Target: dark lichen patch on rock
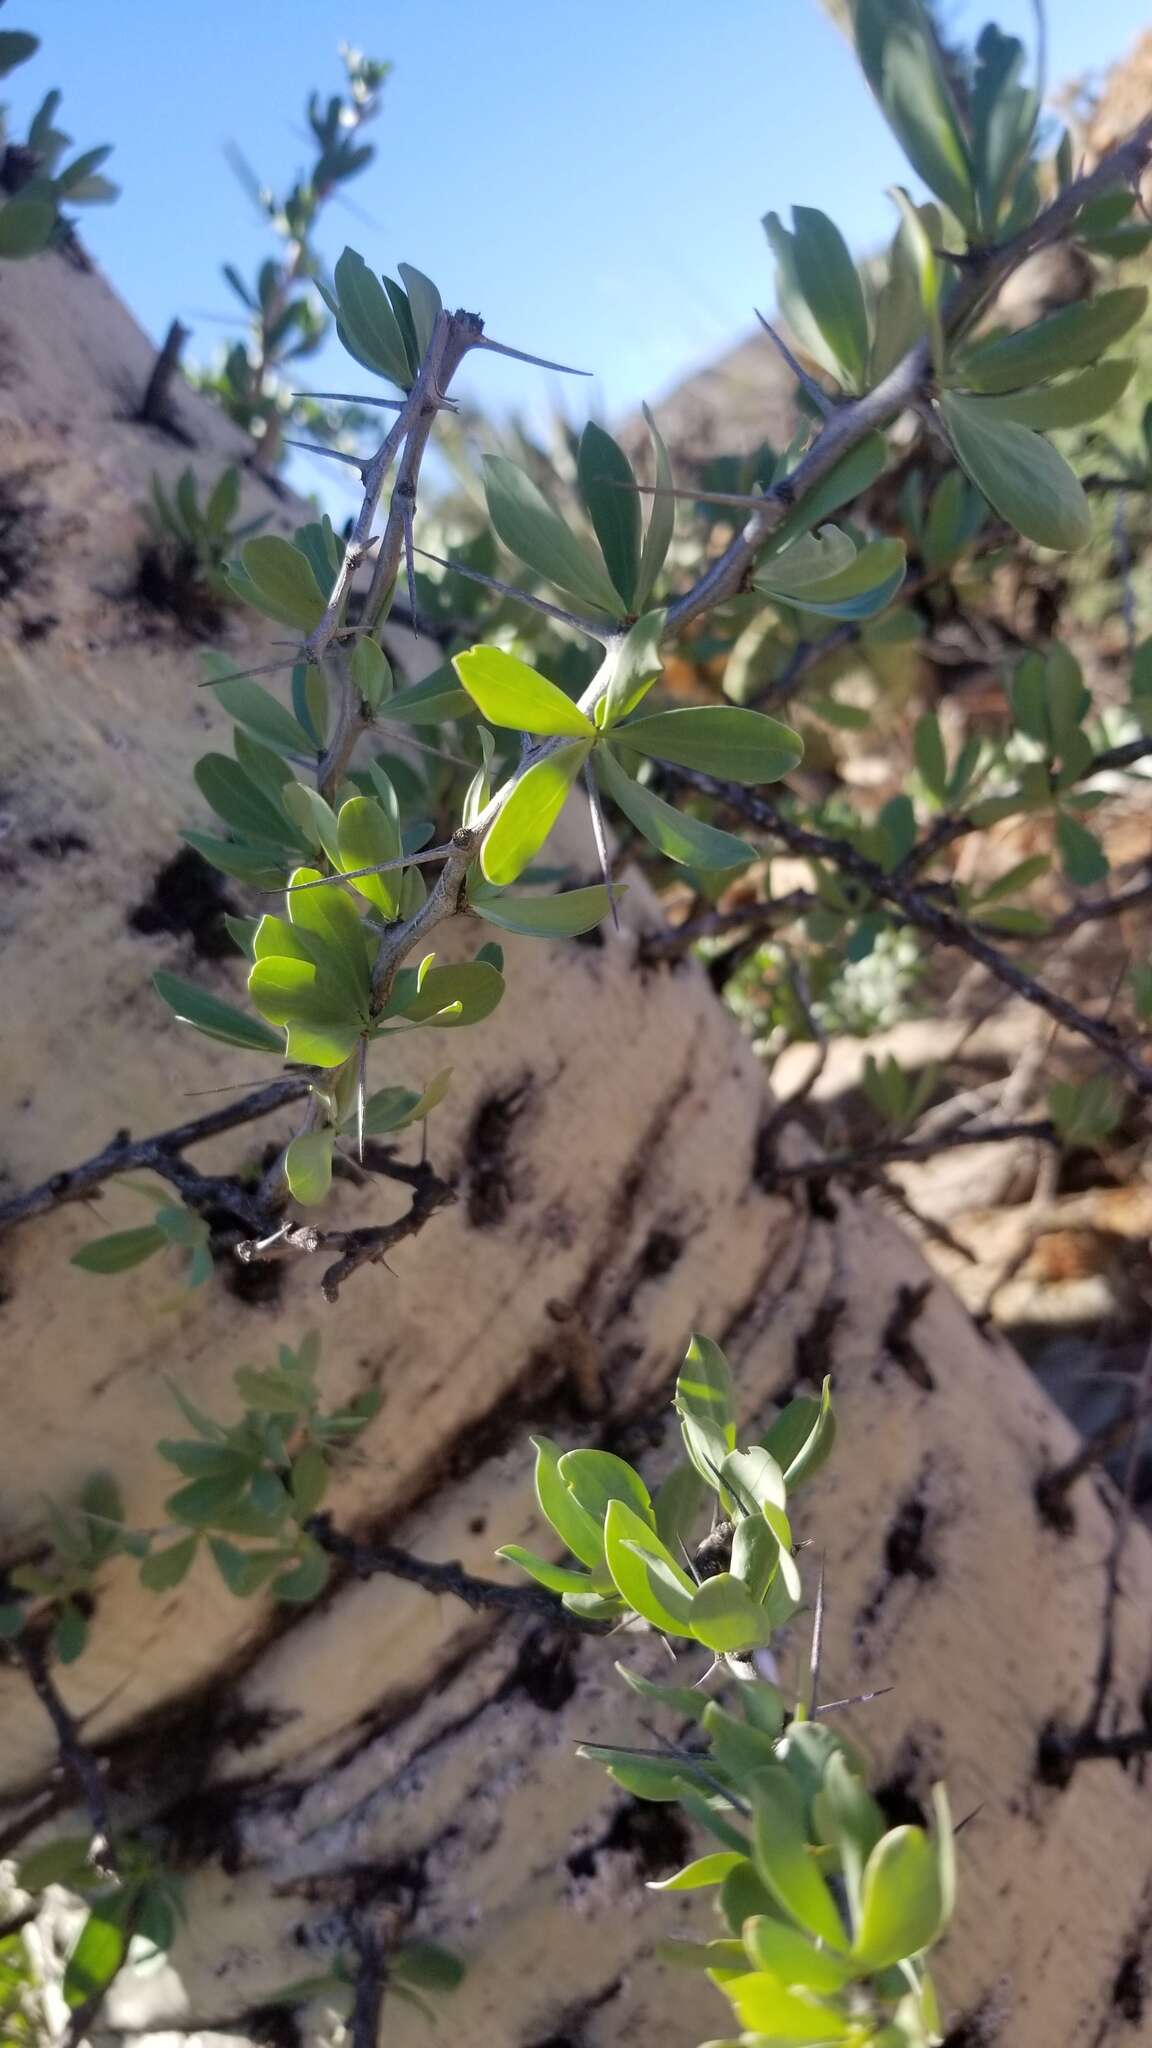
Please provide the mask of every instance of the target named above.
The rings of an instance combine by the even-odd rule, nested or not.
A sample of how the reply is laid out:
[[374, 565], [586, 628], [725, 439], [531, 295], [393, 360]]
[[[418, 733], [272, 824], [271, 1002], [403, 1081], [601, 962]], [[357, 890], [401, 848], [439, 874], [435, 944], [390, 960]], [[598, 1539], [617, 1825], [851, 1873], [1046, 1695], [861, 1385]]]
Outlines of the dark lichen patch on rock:
[[128, 914], [129, 929], [143, 936], [166, 935], [190, 939], [196, 956], [207, 959], [235, 958], [237, 949], [225, 923], [225, 914], [236, 914], [237, 908], [218, 873], [192, 847], [184, 847], [157, 871], [147, 895]]

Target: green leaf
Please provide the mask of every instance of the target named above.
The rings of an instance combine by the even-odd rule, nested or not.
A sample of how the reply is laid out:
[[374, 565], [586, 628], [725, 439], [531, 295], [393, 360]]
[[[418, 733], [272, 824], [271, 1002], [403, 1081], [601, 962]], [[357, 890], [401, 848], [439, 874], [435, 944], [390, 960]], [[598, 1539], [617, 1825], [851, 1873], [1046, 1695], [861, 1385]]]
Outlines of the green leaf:
[[653, 450], [656, 488], [651, 498], [634, 600], [635, 608], [642, 613], [648, 605], [665, 562], [674, 532], [676, 501], [673, 493], [673, 473], [667, 448], [648, 406], [642, 408]]
[[297, 1564], [273, 1581], [272, 1591], [277, 1598], [294, 1603], [306, 1604], [317, 1598], [325, 1590], [330, 1574], [330, 1560], [316, 1542], [306, 1539]]
[[598, 884], [553, 895], [511, 896], [493, 891], [484, 884], [473, 884], [468, 891], [471, 909], [497, 927], [519, 934], [549, 938], [573, 937], [594, 928], [608, 915], [610, 907], [608, 889]]
[[256, 888], [273, 889], [280, 887], [286, 878], [285, 871], [292, 857], [279, 848], [244, 846], [186, 829], [179, 836], [218, 870]]
[[732, 1851], [720, 1851], [707, 1854], [695, 1860], [670, 1877], [660, 1880], [648, 1880], [646, 1888], [660, 1892], [693, 1890], [718, 1884], [744, 1859]]
[[669, 859], [702, 870], [723, 870], [747, 865], [756, 858], [753, 850], [740, 840], [681, 812], [643, 787], [626, 774], [605, 744], [597, 752], [597, 773], [605, 791], [638, 831]]
[[90, 1856], [90, 1836], [62, 1838], [49, 1843], [20, 1859], [16, 1869], [16, 1882], [23, 1891], [37, 1893], [54, 1884], [64, 1885], [73, 1890], [79, 1889], [81, 1882], [90, 1882], [93, 1872]]
[[1067, 811], [1059, 811], [1055, 821], [1056, 839], [1063, 871], [1067, 880], [1076, 887], [1091, 886], [1106, 879], [1109, 872], [1109, 860], [1096, 838]]
[[33, 33], [17, 30], [0, 31], [0, 77], [5, 76], [20, 65], [28, 61], [40, 47], [40, 38]]
[[247, 594], [241, 586], [247, 581], [255, 594], [254, 601], [264, 613], [277, 621], [306, 633], [312, 631], [324, 615], [325, 600], [308, 557], [280, 535], [261, 535], [249, 539], [241, 550], [243, 578], [230, 578], [241, 595]]
[[588, 1573], [557, 1565], [516, 1544], [509, 1544], [498, 1548], [496, 1555], [516, 1565], [542, 1586], [558, 1594], [587, 1592], [592, 1589]]
[[588, 744], [574, 743], [557, 749], [519, 775], [502, 803], [500, 812], [484, 840], [479, 861], [484, 878], [498, 887], [514, 882], [544, 844], [588, 755]]
[[806, 1397], [795, 1397], [775, 1420], [761, 1441], [781, 1466], [787, 1488], [791, 1491], [812, 1477], [830, 1455], [835, 1440], [836, 1423], [831, 1401], [831, 1380], [825, 1376], [819, 1401]]
[[293, 780], [284, 786], [280, 799], [284, 808], [305, 839], [314, 850], [323, 850], [336, 869], [340, 866], [338, 825], [335, 813], [316, 790]]
[[1029, 429], [1005, 421], [985, 425], [979, 410], [980, 401], [944, 392], [939, 405], [958, 458], [971, 479], [998, 513], [1024, 536], [1045, 547], [1064, 550], [1080, 548], [1092, 535], [1090, 506], [1077, 476], [1051, 445]]
[[328, 1068], [343, 1064], [357, 1044], [364, 1028], [361, 1021], [340, 998], [340, 992], [320, 976], [311, 961], [278, 956], [257, 959], [249, 976], [249, 991], [256, 1006], [267, 1019], [287, 1029], [287, 1057], [302, 1064]]
[[1148, 303], [1148, 289], [1129, 285], [1065, 307], [1027, 328], [980, 342], [960, 354], [953, 367], [955, 375], [980, 393], [1000, 394], [1040, 383], [1085, 365], [1099, 365], [1103, 353], [1140, 321]]
[[1136, 369], [1135, 360], [1113, 358], [1085, 368], [1057, 383], [1045, 387], [980, 398], [977, 402], [980, 420], [990, 424], [1002, 419], [1036, 430], [1066, 429], [1086, 424], [1113, 410], [1127, 388]]
[[866, 378], [869, 341], [868, 321], [860, 279], [844, 238], [834, 223], [818, 209], [793, 206], [792, 258], [797, 284], [850, 389], [860, 391]]
[[26, 258], [38, 253], [47, 246], [56, 223], [57, 211], [52, 201], [27, 197], [7, 200], [0, 208], [0, 259], [16, 260]]
[[730, 1573], [720, 1573], [704, 1582], [695, 1592], [691, 1601], [690, 1616], [690, 1632], [718, 1655], [746, 1650], [765, 1644], [772, 1633], [762, 1609], [742, 1583]]
[[922, 714], [916, 725], [914, 743], [915, 762], [922, 782], [929, 795], [942, 805], [947, 799], [947, 759], [939, 720], [933, 712]]
[[626, 1503], [618, 1498], [609, 1501], [604, 1523], [605, 1558], [613, 1581], [624, 1602], [659, 1630], [685, 1636], [691, 1633], [689, 1617], [693, 1604], [693, 1582], [660, 1542], [647, 1518], [643, 1519]]
[[220, 1042], [246, 1049], [281, 1054], [285, 1048], [280, 1033], [194, 985], [161, 969], [153, 975], [153, 986], [180, 1022], [187, 1023], [205, 1035]]
[[475, 960], [452, 965], [432, 966], [425, 971], [417, 993], [405, 1000], [403, 989], [396, 1009], [391, 1004], [384, 1014], [387, 1018], [397, 1013], [410, 1020], [443, 1028], [461, 1028], [480, 1022], [494, 1011], [502, 999], [505, 987], [504, 977], [490, 963]]
[[1066, 1145], [1096, 1145], [1113, 1130], [1120, 1120], [1121, 1108], [1117, 1093], [1106, 1076], [1098, 1075], [1083, 1083], [1057, 1082], [1048, 1090], [1047, 1103], [1050, 1117]]
[[236, 678], [230, 681], [211, 684], [218, 701], [228, 714], [269, 746], [307, 758], [314, 756], [317, 750], [313, 738], [290, 712], [257, 682], [248, 678]]
[[356, 1012], [364, 1024], [369, 1020], [370, 974], [364, 931], [354, 901], [339, 884], [326, 880], [317, 869], [304, 866], [293, 871], [288, 898], [289, 927], [267, 915], [261, 922], [253, 946], [258, 960], [280, 951], [294, 957], [301, 951], [314, 963], [324, 978]]
[[[867, 543], [849, 564], [824, 580], [792, 590], [778, 588], [776, 558], [755, 573], [753, 584], [777, 601], [823, 617], [852, 620], [865, 618], [882, 610], [901, 587], [906, 573], [906, 556], [903, 542], [895, 539], [882, 539]], [[788, 565], [786, 556], [780, 567]]]
[[579, 1502], [566, 1483], [560, 1469], [561, 1455], [549, 1438], [538, 1436], [530, 1439], [536, 1450], [535, 1485], [538, 1502], [543, 1513], [569, 1551], [592, 1570], [600, 1569], [604, 1562], [603, 1516], [595, 1515]]
[[718, 1432], [726, 1452], [735, 1447], [735, 1396], [731, 1372], [721, 1348], [709, 1337], [693, 1334], [676, 1382], [674, 1398], [675, 1409], [680, 1418], [689, 1417], [711, 1426]]
[[798, 500], [773, 529], [767, 540], [764, 561], [773, 558], [792, 541], [820, 525], [843, 506], [856, 500], [873, 484], [884, 470], [887, 459], [887, 443], [883, 434], [875, 431], [867, 434]]
[[768, 1523], [759, 1517], [746, 1513], [737, 1523], [732, 1540], [730, 1571], [733, 1577], [743, 1585], [757, 1605], [763, 1604], [769, 1589], [777, 1575], [780, 1563], [780, 1544]]
[[747, 1450], [733, 1450], [726, 1457], [721, 1468], [721, 1476], [725, 1485], [739, 1503], [743, 1514], [752, 1514], [767, 1503], [783, 1511], [786, 1506], [786, 1491], [783, 1473], [775, 1458], [761, 1445]]
[[846, 1947], [845, 1931], [834, 1901], [808, 1846], [803, 1799], [800, 1789], [783, 1765], [774, 1765], [757, 1774], [750, 1787], [755, 1816], [755, 1860], [759, 1874], [782, 1910], [809, 1934], [840, 1952]]
[[75, 2010], [101, 1995], [113, 1981], [125, 1958], [127, 1947], [127, 1935], [124, 1923], [127, 1900], [123, 1892], [90, 1911], [82, 1926], [68, 1959], [62, 1983], [63, 1996], [69, 2008]]
[[70, 1263], [86, 1271], [99, 1274], [118, 1274], [144, 1262], [166, 1248], [169, 1240], [164, 1230], [153, 1224], [119, 1232], [97, 1239], [82, 1247], [72, 1255]]
[[237, 1598], [250, 1598], [271, 1579], [284, 1563], [284, 1554], [282, 1550], [247, 1551], [223, 1538], [209, 1537], [209, 1548], [226, 1587]]
[[318, 1204], [325, 1200], [331, 1188], [334, 1133], [330, 1130], [300, 1134], [289, 1143], [284, 1158], [284, 1169], [290, 1190], [295, 1200], [305, 1206]]
[[622, 449], [610, 435], [590, 420], [582, 432], [577, 455], [577, 472], [580, 492], [586, 506], [611, 582], [626, 612], [632, 609], [640, 574], [641, 552], [641, 526], [640, 503], [631, 466]]
[[416, 684], [401, 690], [388, 699], [384, 717], [389, 722], [432, 725], [445, 720], [474, 715], [476, 707], [467, 692], [458, 685], [451, 663], [446, 663]]
[[790, 1988], [803, 1988], [819, 1993], [836, 1993], [849, 1984], [856, 1973], [850, 1963], [813, 1946], [804, 1936], [778, 1919], [759, 1914], [751, 1919], [743, 1927], [743, 1943], [751, 1962]]
[[[848, 2038], [857, 2032], [847, 2017], [840, 2011], [798, 1991], [785, 1988], [776, 1976], [762, 1972], [726, 1978], [723, 1987], [745, 2030], [742, 2041], [771, 2044], [773, 2048], [823, 2048]], [[885, 2043], [883, 2048], [895, 2048], [895, 2043]]]
[[684, 765], [751, 787], [778, 780], [798, 765], [804, 751], [800, 736], [779, 722], [756, 711], [729, 705], [680, 708], [632, 720], [618, 735], [622, 742], [649, 757]]
[[496, 647], [477, 646], [453, 658], [453, 666], [461, 682], [485, 719], [492, 725], [545, 736], [593, 738], [596, 730], [589, 718], [562, 691], [526, 663]]
[[297, 834], [278, 804], [262, 790], [236, 761], [225, 755], [209, 754], [196, 763], [193, 772], [196, 783], [208, 803], [235, 833], [260, 841], [263, 847], [293, 844]]
[[436, 322], [442, 309], [441, 295], [435, 284], [414, 266], [400, 262], [397, 267], [407, 293], [418, 354], [421, 360], [429, 348]]
[[333, 279], [338, 305], [338, 324], [342, 343], [359, 363], [407, 391], [412, 380], [407, 350], [397, 319], [383, 285], [358, 253], [346, 247], [334, 268]]
[[645, 613], [636, 620], [624, 638], [607, 656], [610, 672], [608, 684], [595, 709], [595, 724], [602, 730], [607, 730], [637, 707], [661, 673], [663, 664], [660, 649], [667, 622], [667, 610], [661, 609]]
[[619, 1500], [634, 1511], [650, 1530], [654, 1530], [650, 1496], [642, 1479], [628, 1463], [614, 1454], [595, 1449], [578, 1449], [562, 1455], [559, 1461], [560, 1477], [594, 1522], [603, 1524], [612, 1500]]
[[364, 635], [356, 642], [349, 664], [350, 675], [354, 687], [372, 712], [376, 712], [383, 701], [391, 697], [394, 687], [391, 667], [383, 651], [376, 641]]
[[914, 169], [965, 227], [977, 226], [973, 165], [930, 18], [918, 0], [857, 0], [853, 25], [858, 54], [868, 82], [888, 122]]
[[573, 534], [528, 475], [502, 455], [488, 455], [483, 462], [485, 491], [490, 519], [499, 538], [512, 553], [543, 577], [596, 611], [617, 618], [625, 608], [604, 568]]
[[884, 1814], [861, 1780], [851, 1768], [842, 1750], [836, 1750], [828, 1759], [813, 1810], [820, 1835], [837, 1849], [853, 1924], [858, 1927], [860, 1916], [860, 1896], [864, 1869], [874, 1849], [885, 1833]]
[[941, 268], [933, 238], [925, 220], [926, 213], [938, 224], [938, 210], [934, 207], [918, 208], [904, 189], [898, 185], [889, 190], [902, 215], [902, 240], [915, 271], [917, 294], [921, 316], [929, 335], [933, 367], [938, 379], [945, 373], [945, 344], [940, 306], [941, 292]]
[[0, 1604], [0, 1641], [13, 1641], [22, 1633], [26, 1618], [23, 1606], [19, 1603], [5, 1602]]
[[53, 1648], [60, 1662], [67, 1665], [77, 1660], [87, 1646], [89, 1631], [88, 1621], [78, 1608], [69, 1602], [62, 1609], [56, 1621], [53, 1633]]
[[158, 1593], [173, 1589], [183, 1580], [191, 1566], [197, 1550], [198, 1539], [195, 1534], [190, 1534], [161, 1550], [152, 1552], [142, 1562], [140, 1568], [140, 1582], [150, 1591]]
[[402, 1977], [405, 1981], [442, 1993], [453, 1992], [463, 1980], [465, 1973], [464, 1964], [452, 1952], [439, 1944], [423, 1940], [407, 1940], [390, 1949], [388, 1960], [389, 1975]]
[[707, 1485], [690, 1461], [678, 1462], [660, 1483], [653, 1498], [653, 1511], [657, 1532], [665, 1544], [675, 1555], [681, 1543], [690, 1550], [692, 1535], [707, 1496]]
[[867, 1971], [885, 1969], [919, 1953], [936, 1939], [944, 1920], [944, 1906], [936, 1851], [923, 1828], [902, 1825], [885, 1835], [870, 1854], [862, 1879], [860, 1920], [852, 1953]]
[[[380, 803], [369, 797], [355, 796], [341, 805], [337, 825], [338, 865], [341, 871], [357, 870], [398, 860], [402, 852], [401, 835], [397, 824]], [[355, 874], [349, 885], [392, 922], [399, 916], [404, 869], [395, 866], [382, 873]], [[313, 891], [317, 895], [332, 893], [327, 891]]]

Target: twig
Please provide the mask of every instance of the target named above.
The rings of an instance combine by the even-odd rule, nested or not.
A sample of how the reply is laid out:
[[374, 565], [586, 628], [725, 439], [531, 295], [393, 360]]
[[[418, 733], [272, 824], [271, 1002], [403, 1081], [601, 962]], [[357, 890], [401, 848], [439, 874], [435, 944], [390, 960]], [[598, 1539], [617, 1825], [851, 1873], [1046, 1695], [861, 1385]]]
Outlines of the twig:
[[319, 1233], [319, 1248], [339, 1248], [343, 1255], [326, 1269], [321, 1280], [321, 1289], [328, 1303], [335, 1303], [345, 1281], [364, 1264], [384, 1262], [388, 1251], [411, 1236], [418, 1234], [438, 1211], [453, 1204], [456, 1199], [455, 1188], [440, 1179], [428, 1168], [414, 1192], [409, 1209], [404, 1216], [387, 1225]]
[[772, 835], [794, 852], [828, 862], [861, 883], [880, 901], [893, 905], [909, 923], [930, 934], [943, 945], [965, 952], [1023, 999], [1041, 1009], [1069, 1031], [1087, 1040], [1109, 1061], [1122, 1069], [1139, 1095], [1152, 1097], [1152, 1067], [1125, 1045], [1114, 1025], [1095, 1019], [1031, 976], [969, 925], [963, 918], [933, 902], [922, 890], [911, 887], [866, 858], [850, 844], [796, 824], [771, 801], [699, 771], [670, 766], [668, 772], [678, 779], [726, 802], [732, 810]]
[[350, 2032], [352, 2048], [378, 2048], [380, 2026], [386, 1983], [386, 1965], [383, 1947], [376, 1932], [367, 1924], [361, 1924], [355, 1935], [358, 1959]]
[[333, 1528], [328, 1517], [320, 1514], [310, 1519], [306, 1528], [324, 1550], [361, 1578], [382, 1575], [398, 1578], [437, 1595], [452, 1595], [476, 1612], [488, 1610], [542, 1614], [558, 1625], [586, 1631], [601, 1631], [603, 1624], [588, 1622], [565, 1609], [558, 1596], [537, 1585], [507, 1585], [472, 1575], [458, 1561], [434, 1562], [416, 1557], [405, 1549], [386, 1542], [359, 1540]]
[[237, 1181], [199, 1175], [179, 1158], [187, 1148], [262, 1118], [309, 1093], [311, 1082], [306, 1074], [289, 1073], [232, 1103], [213, 1110], [199, 1118], [142, 1140], [134, 1140], [123, 1130], [100, 1153], [74, 1167], [57, 1172], [36, 1187], [0, 1202], [0, 1227], [29, 1220], [64, 1203], [88, 1197], [110, 1179], [127, 1171], [151, 1170], [177, 1185], [188, 1200], [222, 1204], [260, 1229], [267, 1219]]
[[1054, 1125], [1046, 1118], [945, 1130], [935, 1137], [884, 1141], [803, 1160], [766, 1165], [761, 1169], [765, 1183], [775, 1187], [791, 1182], [820, 1180], [836, 1174], [850, 1174], [901, 1161], [920, 1161], [960, 1147], [1029, 1139], [1059, 1146], [1061, 1141]]
[[1047, 1471], [1037, 1483], [1036, 1492], [1037, 1501], [1046, 1517], [1056, 1522], [1065, 1522], [1067, 1518], [1066, 1497], [1072, 1486], [1125, 1442], [1134, 1428], [1143, 1423], [1152, 1410], [1152, 1394], [1142, 1400], [1136, 1400], [1122, 1413], [1086, 1436], [1077, 1452], [1062, 1465]]
[[17, 1641], [16, 1652], [54, 1729], [60, 1761], [72, 1777], [85, 1802], [92, 1829], [88, 1860], [98, 1872], [113, 1879], [120, 1873], [112, 1841], [104, 1777], [98, 1760], [82, 1741], [77, 1722], [64, 1703], [50, 1673], [43, 1637], [30, 1635]]

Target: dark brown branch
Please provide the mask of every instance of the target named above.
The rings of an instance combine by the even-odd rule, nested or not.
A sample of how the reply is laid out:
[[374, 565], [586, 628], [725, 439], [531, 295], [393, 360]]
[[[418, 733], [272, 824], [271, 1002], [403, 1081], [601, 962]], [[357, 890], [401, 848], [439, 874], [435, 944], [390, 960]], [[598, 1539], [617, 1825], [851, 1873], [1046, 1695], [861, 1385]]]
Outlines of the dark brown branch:
[[678, 767], [667, 771], [687, 784], [724, 801], [733, 812], [772, 835], [797, 854], [829, 863], [866, 887], [874, 897], [898, 910], [908, 922], [945, 945], [965, 953], [1026, 1001], [1044, 1011], [1067, 1030], [1091, 1043], [1107, 1060], [1121, 1069], [1140, 1096], [1152, 1096], [1152, 1067], [1126, 1045], [1110, 1021], [1093, 1018], [1029, 974], [973, 929], [963, 918], [933, 902], [928, 895], [880, 868], [848, 843], [801, 826], [765, 798], [701, 772]]
[[417, 1558], [405, 1549], [386, 1542], [361, 1541], [333, 1528], [327, 1515], [317, 1515], [306, 1524], [309, 1532], [326, 1552], [347, 1566], [356, 1577], [390, 1576], [415, 1584], [436, 1595], [450, 1594], [475, 1611], [494, 1610], [542, 1615], [561, 1626], [587, 1631], [597, 1631], [602, 1625], [585, 1621], [564, 1608], [559, 1597], [537, 1584], [509, 1585], [471, 1575], [458, 1561], [434, 1562]]
[[19, 1640], [14, 1648], [54, 1729], [60, 1761], [71, 1776], [84, 1801], [93, 1830], [88, 1857], [94, 1868], [112, 1879], [120, 1874], [112, 1841], [105, 1782], [100, 1763], [80, 1738], [78, 1725], [59, 1694], [49, 1670], [45, 1643], [42, 1637], [31, 1635]]
[[288, 1075], [191, 1121], [142, 1140], [133, 1140], [127, 1131], [119, 1132], [102, 1152], [72, 1168], [62, 1170], [34, 1188], [0, 1202], [0, 1227], [29, 1220], [65, 1203], [92, 1195], [108, 1180], [127, 1171], [151, 1170], [178, 1186], [191, 1202], [221, 1203], [258, 1229], [266, 1225], [266, 1216], [236, 1181], [199, 1175], [179, 1159], [185, 1149], [259, 1119], [308, 1093], [311, 1078], [301, 1073]]
[[1059, 1146], [1060, 1140], [1053, 1124], [1047, 1118], [970, 1127], [943, 1133], [933, 1138], [885, 1141], [801, 1161], [763, 1167], [760, 1175], [765, 1186], [781, 1186], [790, 1182], [820, 1180], [836, 1174], [864, 1173], [876, 1167], [902, 1161], [919, 1161], [959, 1147], [1026, 1139]]
[[325, 1270], [321, 1282], [322, 1291], [330, 1304], [335, 1302], [345, 1281], [364, 1264], [383, 1262], [389, 1249], [418, 1233], [439, 1210], [455, 1203], [456, 1190], [426, 1167], [419, 1169], [422, 1178], [415, 1187], [409, 1209], [402, 1217], [387, 1225], [320, 1233], [320, 1246], [340, 1249], [343, 1255]]
[[1110, 1421], [1086, 1436], [1078, 1451], [1062, 1465], [1046, 1472], [1036, 1484], [1037, 1503], [1045, 1517], [1057, 1525], [1067, 1528], [1071, 1526], [1066, 1497], [1072, 1486], [1126, 1441], [1134, 1428], [1144, 1420], [1152, 1409], [1152, 1398], [1136, 1402]]

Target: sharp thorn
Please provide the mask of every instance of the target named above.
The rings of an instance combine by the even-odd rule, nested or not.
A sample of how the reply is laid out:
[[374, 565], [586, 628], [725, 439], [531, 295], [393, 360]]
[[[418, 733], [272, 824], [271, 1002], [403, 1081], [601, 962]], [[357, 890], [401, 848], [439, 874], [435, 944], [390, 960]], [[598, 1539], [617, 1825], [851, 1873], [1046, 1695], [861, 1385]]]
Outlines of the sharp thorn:
[[756, 317], [801, 386], [825, 418], [830, 417], [835, 408], [834, 403], [820, 385], [801, 365], [781, 336], [758, 309], [754, 308]]
[[285, 436], [285, 445], [331, 459], [355, 468], [363, 481], [368, 465], [361, 458], [323, 445], [299, 440]]
[[295, 391], [290, 395], [296, 399], [320, 399], [367, 405], [397, 411], [402, 411], [406, 402], [363, 394], [353, 394], [345, 392]]
[[541, 358], [532, 354], [498, 342], [487, 336], [476, 339], [472, 346], [503, 355], [529, 364], [563, 373], [591, 377], [593, 372], [577, 368], [548, 359]]

